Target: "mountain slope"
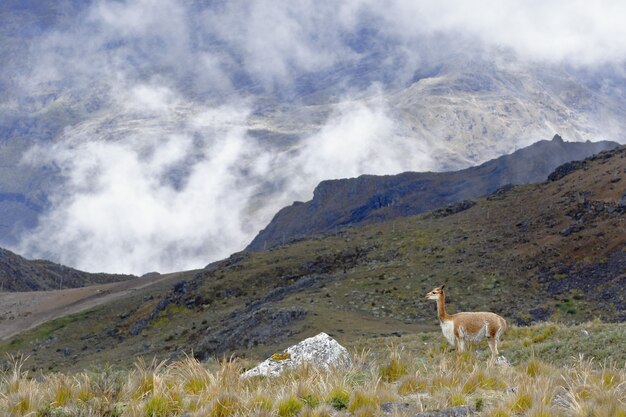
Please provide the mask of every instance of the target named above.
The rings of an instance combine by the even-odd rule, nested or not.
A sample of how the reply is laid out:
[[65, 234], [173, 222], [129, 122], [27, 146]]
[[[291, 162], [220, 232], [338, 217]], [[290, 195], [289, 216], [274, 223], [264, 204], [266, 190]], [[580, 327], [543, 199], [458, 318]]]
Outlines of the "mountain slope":
[[0, 344], [0, 352], [29, 352], [32, 366], [59, 369], [106, 363], [128, 364], [136, 356], [179, 357], [192, 351], [199, 358], [232, 353], [253, 357], [265, 357], [280, 348], [323, 330], [348, 342], [365, 337], [398, 335], [436, 328], [437, 320], [433, 304], [423, 299], [426, 292], [444, 282], [448, 289], [449, 312], [480, 310], [496, 311], [513, 324], [549, 320], [581, 322], [596, 317], [606, 321], [626, 321], [626, 295], [623, 290], [626, 274], [626, 146], [559, 168], [549, 182], [515, 187], [478, 200], [455, 214], [441, 211], [346, 229], [335, 235], [304, 240], [265, 252], [241, 253], [208, 266], [205, 270], [177, 275], [159, 285], [136, 291], [115, 301], [75, 315], [52, 321]]
[[97, 274], [85, 272], [43, 260], [28, 260], [8, 250], [0, 248], [0, 283], [1, 291], [32, 291], [56, 289], [81, 287], [93, 284], [100, 284], [123, 281], [135, 277], [131, 275], [111, 274]]
[[422, 173], [409, 172], [391, 176], [376, 176], [366, 175], [351, 179], [324, 181], [315, 189], [313, 199], [305, 203], [296, 203], [279, 211], [268, 225], [250, 243], [246, 250], [257, 251], [273, 247], [297, 239], [335, 230], [337, 227], [388, 220], [398, 217], [414, 215], [446, 205], [488, 194], [505, 185], [530, 183], [544, 180], [558, 166], [569, 161], [582, 159], [603, 150], [611, 149], [619, 145], [613, 142], [564, 142], [557, 134], [552, 141], [541, 141], [513, 153], [487, 162], [479, 166], [454, 172]]

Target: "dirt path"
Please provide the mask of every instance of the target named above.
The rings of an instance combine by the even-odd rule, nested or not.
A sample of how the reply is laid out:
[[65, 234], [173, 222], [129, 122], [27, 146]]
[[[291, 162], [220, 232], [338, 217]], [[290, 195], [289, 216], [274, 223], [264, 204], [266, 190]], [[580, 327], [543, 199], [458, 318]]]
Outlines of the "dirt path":
[[50, 320], [70, 314], [76, 313], [119, 298], [139, 289], [144, 288], [173, 277], [182, 273], [172, 273], [174, 274], [153, 275], [141, 277], [122, 282], [62, 290], [51, 291], [13, 292], [0, 293], [0, 340], [4, 340], [19, 333], [37, 326]]

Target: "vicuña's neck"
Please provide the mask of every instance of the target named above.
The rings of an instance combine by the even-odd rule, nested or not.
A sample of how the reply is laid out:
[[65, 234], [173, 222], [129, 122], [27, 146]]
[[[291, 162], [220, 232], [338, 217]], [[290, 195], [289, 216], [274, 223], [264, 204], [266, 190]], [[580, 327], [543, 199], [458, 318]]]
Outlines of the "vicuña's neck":
[[445, 294], [441, 293], [438, 298], [437, 301], [438, 316], [440, 321], [444, 321], [445, 320], [449, 317], [446, 311], [445, 304]]

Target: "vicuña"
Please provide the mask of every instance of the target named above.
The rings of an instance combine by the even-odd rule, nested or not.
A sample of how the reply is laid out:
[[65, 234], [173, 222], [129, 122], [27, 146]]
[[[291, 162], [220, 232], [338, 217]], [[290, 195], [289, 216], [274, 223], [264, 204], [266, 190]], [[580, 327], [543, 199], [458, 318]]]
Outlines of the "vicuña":
[[492, 365], [496, 360], [498, 356], [498, 343], [507, 326], [506, 320], [497, 314], [490, 312], [462, 312], [451, 315], [446, 314], [445, 301], [444, 285], [434, 289], [427, 294], [426, 298], [437, 302], [438, 315], [443, 334], [446, 339], [451, 345], [456, 347], [458, 353], [465, 351], [466, 343], [474, 341], [478, 342], [486, 336], [492, 354], [489, 364]]

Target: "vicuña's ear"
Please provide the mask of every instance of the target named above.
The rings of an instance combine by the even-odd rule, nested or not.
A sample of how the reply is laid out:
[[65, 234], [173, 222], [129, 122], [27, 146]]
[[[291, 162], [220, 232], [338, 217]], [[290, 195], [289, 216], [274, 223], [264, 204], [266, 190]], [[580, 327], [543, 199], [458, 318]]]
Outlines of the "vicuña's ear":
[[445, 286], [445, 284], [441, 286], [440, 289], [443, 290]]

